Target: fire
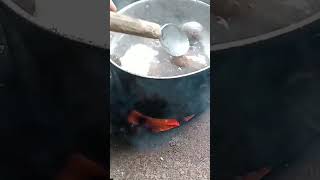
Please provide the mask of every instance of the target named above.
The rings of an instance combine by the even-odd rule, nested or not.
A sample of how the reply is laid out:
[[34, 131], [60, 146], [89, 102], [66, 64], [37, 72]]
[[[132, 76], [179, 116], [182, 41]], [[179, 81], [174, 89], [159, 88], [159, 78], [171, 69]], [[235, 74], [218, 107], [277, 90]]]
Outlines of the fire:
[[[128, 119], [129, 124], [130, 124], [133, 126], [143, 125], [145, 127], [156, 133], [161, 132], [167, 131], [178, 127], [180, 126], [180, 122], [176, 119], [162, 119], [154, 118], [147, 116], [146, 116], [139, 112], [134, 110], [129, 114]], [[189, 122], [195, 115], [191, 115], [184, 118], [183, 121]]]

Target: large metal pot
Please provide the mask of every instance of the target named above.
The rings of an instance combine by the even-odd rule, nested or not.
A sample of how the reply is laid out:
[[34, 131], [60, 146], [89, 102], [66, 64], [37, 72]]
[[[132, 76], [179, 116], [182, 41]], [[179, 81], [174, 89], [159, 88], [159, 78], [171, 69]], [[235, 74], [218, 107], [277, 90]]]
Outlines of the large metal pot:
[[[113, 92], [120, 92], [117, 98], [127, 106], [120, 107], [129, 110], [137, 110], [148, 116], [159, 118], [180, 118], [192, 115], [198, 113], [208, 107], [210, 84], [210, 65], [200, 70], [187, 74], [168, 77], [156, 77], [137, 75], [127, 71], [111, 60], [110, 65], [112, 77], [111, 82], [114, 86]], [[200, 1], [182, 0], [160, 0], [156, 1], [142, 0], [129, 5], [119, 11], [118, 13], [124, 14], [147, 20], [154, 21], [160, 24], [170, 23], [166, 21], [176, 21], [171, 23], [180, 23], [186, 21], [199, 21], [209, 33], [210, 10], [209, 5]], [[111, 53], [113, 48], [113, 42], [114, 36], [111, 39]], [[139, 61], [139, 59], [132, 59], [132, 61]], [[145, 11], [145, 7], [150, 8]]]

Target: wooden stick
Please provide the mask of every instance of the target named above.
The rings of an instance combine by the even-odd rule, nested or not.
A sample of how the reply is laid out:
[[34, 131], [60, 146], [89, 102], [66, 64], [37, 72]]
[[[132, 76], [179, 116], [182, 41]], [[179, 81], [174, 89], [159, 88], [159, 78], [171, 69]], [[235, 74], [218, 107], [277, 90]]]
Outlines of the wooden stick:
[[160, 25], [155, 23], [139, 19], [136, 19], [128, 16], [122, 15], [112, 12], [110, 12], [110, 30], [114, 32], [116, 32], [134, 35], [142, 37], [157, 39], [159, 39], [161, 35], [161, 29]]

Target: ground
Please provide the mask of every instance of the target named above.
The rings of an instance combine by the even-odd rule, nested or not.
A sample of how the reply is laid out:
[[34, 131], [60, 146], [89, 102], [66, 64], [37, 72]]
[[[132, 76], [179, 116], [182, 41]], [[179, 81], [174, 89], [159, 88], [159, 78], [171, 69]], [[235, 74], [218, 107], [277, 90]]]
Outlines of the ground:
[[165, 133], [152, 135], [150, 134], [146, 134], [134, 140], [134, 144], [129, 145], [118, 137], [111, 138], [111, 150], [110, 148], [111, 166], [110, 172], [112, 178], [116, 180], [122, 180], [126, 179], [131, 180], [159, 180], [163, 179], [170, 180], [210, 180], [210, 110], [208, 110], [190, 122], [178, 128]]

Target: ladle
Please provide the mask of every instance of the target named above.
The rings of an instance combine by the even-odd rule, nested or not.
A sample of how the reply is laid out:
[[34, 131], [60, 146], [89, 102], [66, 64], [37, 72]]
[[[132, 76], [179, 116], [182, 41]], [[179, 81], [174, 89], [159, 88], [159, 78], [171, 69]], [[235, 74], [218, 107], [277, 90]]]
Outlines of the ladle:
[[156, 23], [140, 19], [133, 18], [128, 16], [119, 14], [110, 11], [110, 30], [114, 32], [122, 33], [127, 34], [138, 36], [146, 38], [159, 39], [162, 46], [170, 55], [175, 56], [181, 56], [185, 54], [189, 49], [189, 42], [188, 37], [177, 25], [173, 24], [166, 24], [162, 26]]

